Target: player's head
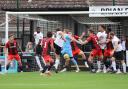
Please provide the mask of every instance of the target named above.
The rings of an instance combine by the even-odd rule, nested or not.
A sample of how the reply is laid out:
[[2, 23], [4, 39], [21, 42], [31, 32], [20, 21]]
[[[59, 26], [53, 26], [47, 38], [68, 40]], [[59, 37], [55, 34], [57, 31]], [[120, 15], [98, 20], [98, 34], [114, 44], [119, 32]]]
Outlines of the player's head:
[[51, 38], [53, 34], [52, 33], [50, 30], [48, 33], [47, 31], [47, 37], [50, 38]]
[[111, 31], [111, 28], [109, 27], [107, 27], [106, 32], [108, 35]]
[[88, 29], [88, 34], [91, 35], [89, 34], [94, 34], [94, 32], [92, 28]]
[[62, 29], [58, 28], [54, 30], [57, 32], [58, 31], [62, 31], [60, 30]]
[[104, 32], [106, 29], [107, 28], [103, 25], [99, 25], [98, 30], [100, 32]]
[[37, 33], [40, 33], [40, 27], [37, 27], [36, 30]]
[[121, 38], [122, 41], [125, 41], [126, 39], [125, 35], [124, 37], [123, 35]]
[[70, 30], [68, 33], [69, 35], [73, 35], [73, 34]]
[[114, 32], [110, 32], [110, 36], [112, 39], [115, 35], [115, 33]]
[[9, 40], [12, 41], [15, 39], [15, 35], [14, 34], [10, 34], [9, 36]]
[[64, 54], [64, 56], [63, 56], [65, 60], [70, 60], [70, 58], [68, 54]]
[[69, 29], [63, 29], [65, 30], [62, 32], [67, 33], [69, 32]]

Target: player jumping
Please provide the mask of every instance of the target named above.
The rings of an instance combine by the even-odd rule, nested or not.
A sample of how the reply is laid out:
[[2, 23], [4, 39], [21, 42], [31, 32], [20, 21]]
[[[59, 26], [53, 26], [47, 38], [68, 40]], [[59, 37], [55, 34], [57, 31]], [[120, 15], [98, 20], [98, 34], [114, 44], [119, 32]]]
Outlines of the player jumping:
[[73, 57], [71, 44], [71, 40], [75, 41], [79, 43], [76, 39], [74, 39], [69, 33], [68, 35], [69, 30], [68, 29], [64, 29], [64, 37], [66, 41], [65, 40], [63, 44], [62, 51], [61, 52], [65, 60], [66, 60], [64, 68], [61, 72], [62, 72], [66, 71], [69, 64], [70, 59], [75, 65], [76, 67], [76, 72], [79, 72], [80, 69], [79, 68], [77, 62]]

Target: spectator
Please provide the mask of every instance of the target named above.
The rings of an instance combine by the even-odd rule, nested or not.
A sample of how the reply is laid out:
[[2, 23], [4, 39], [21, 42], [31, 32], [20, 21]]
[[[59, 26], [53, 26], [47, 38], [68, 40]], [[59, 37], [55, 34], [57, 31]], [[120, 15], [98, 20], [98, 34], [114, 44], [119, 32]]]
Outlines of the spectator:
[[26, 46], [26, 52], [30, 52], [30, 53], [34, 52], [33, 46], [32, 42], [28, 42]]

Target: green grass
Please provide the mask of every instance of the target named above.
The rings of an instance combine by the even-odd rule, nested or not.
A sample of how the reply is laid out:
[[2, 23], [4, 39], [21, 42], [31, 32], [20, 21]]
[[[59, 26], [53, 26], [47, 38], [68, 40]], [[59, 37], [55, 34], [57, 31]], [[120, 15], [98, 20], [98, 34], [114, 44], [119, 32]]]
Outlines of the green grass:
[[118, 75], [114, 74], [94, 74], [86, 72], [74, 73], [76, 72], [68, 72], [56, 74], [54, 74], [50, 77], [44, 77], [39, 75], [39, 73], [35, 72], [31, 72], [27, 73], [22, 73], [12, 74], [0, 75], [0, 89], [128, 89], [128, 75], [126, 74], [127, 75], [122, 74]]

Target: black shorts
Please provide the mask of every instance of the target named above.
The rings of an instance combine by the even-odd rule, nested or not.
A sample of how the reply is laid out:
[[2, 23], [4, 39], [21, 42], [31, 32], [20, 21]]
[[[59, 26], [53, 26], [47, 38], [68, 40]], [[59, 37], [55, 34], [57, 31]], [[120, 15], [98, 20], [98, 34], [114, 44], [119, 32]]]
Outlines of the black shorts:
[[114, 56], [116, 60], [124, 60], [124, 58], [123, 51], [118, 51], [120, 52], [114, 52], [114, 55], [112, 56]]
[[102, 49], [102, 53], [104, 56], [104, 49]]
[[37, 45], [35, 51], [37, 56], [38, 55], [42, 55], [42, 49], [41, 45]]
[[54, 43], [55, 52], [57, 55], [61, 55], [61, 47], [60, 47]]

